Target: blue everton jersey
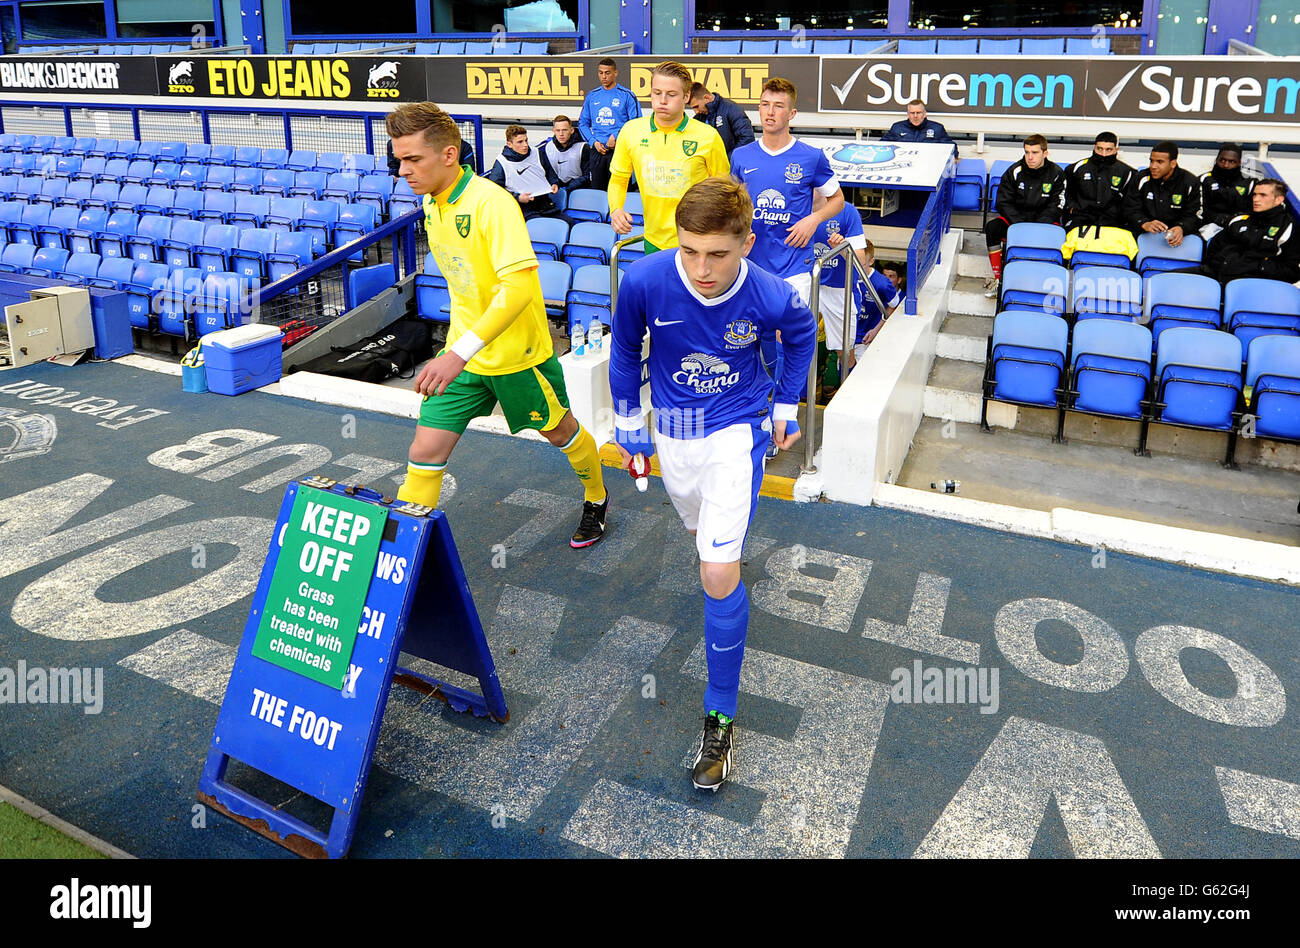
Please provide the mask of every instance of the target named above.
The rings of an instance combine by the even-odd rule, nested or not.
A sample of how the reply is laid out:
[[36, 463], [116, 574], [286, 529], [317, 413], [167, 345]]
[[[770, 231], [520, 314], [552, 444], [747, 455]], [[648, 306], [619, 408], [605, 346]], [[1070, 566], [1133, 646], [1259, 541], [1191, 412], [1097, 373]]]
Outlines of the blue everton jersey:
[[807, 271], [812, 267], [812, 245], [801, 248], [787, 246], [785, 242], [791, 226], [812, 212], [813, 190], [817, 189], [829, 197], [840, 188], [824, 152], [796, 139], [779, 152], [769, 152], [760, 140], [738, 147], [732, 154], [732, 175], [745, 184], [755, 205], [753, 228], [757, 239], [748, 259], [783, 278]]
[[[859, 317], [855, 342], [861, 342], [865, 334], [882, 321], [883, 315], [873, 298], [862, 288], [862, 280], [855, 280], [855, 297], [859, 302]], [[870, 272], [869, 278], [871, 285], [885, 305], [890, 310], [901, 302], [901, 295], [890, 279], [874, 267]]]
[[[828, 241], [832, 235], [839, 234], [856, 249], [865, 249], [865, 237], [859, 212], [852, 206], [846, 205], [836, 216], [819, 224], [810, 243], [815, 257], [819, 259], [832, 251]], [[823, 265], [820, 275], [821, 285], [843, 288], [845, 284], [845, 272], [850, 267], [844, 257], [838, 257]]]
[[733, 287], [719, 296], [708, 300], [695, 291], [679, 261], [679, 250], [660, 252], [637, 261], [628, 268], [620, 286], [612, 330], [609, 378], [618, 427], [634, 427], [629, 422], [640, 417], [641, 357], [644, 332], [650, 331], [649, 378], [658, 431], [673, 438], [701, 438], [739, 422], [757, 424], [767, 415], [773, 382], [762, 366], [758, 337], [780, 329], [787, 362], [776, 392], [774, 416], [779, 420], [792, 419], [816, 346], [816, 322], [793, 288], [777, 277], [743, 261]]

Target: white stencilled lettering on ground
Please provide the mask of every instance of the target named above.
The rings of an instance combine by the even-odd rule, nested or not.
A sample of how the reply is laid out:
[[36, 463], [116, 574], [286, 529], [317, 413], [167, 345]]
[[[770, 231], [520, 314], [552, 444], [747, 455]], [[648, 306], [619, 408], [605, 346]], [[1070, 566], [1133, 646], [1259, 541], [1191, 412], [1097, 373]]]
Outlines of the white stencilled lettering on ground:
[[256, 447], [277, 440], [277, 436], [247, 429], [232, 428], [213, 431], [195, 435], [186, 442], [158, 450], [148, 456], [147, 460], [151, 465], [178, 473], [195, 474], [211, 466], [234, 458]]
[[[400, 468], [404, 471], [404, 465], [390, 460], [353, 453], [336, 459], [333, 464], [356, 472], [356, 478], [341, 478], [348, 483], [359, 483], [374, 487], [377, 482]], [[445, 474], [443, 491], [445, 495], [447, 478]]]
[[[855, 824], [888, 703], [888, 688], [883, 684], [750, 648], [741, 669], [741, 696], [733, 781], [766, 793], [757, 819], [749, 826], [606, 779], [599, 780], [565, 826], [564, 838], [612, 856], [725, 858], [745, 856], [834, 858], [844, 856]], [[779, 740], [745, 726], [745, 694], [753, 694], [804, 709], [792, 741]], [[704, 645], [700, 640], [683, 667], [683, 673], [702, 682], [707, 678]], [[698, 743], [698, 733], [690, 738], [679, 779], [687, 781]], [[826, 741], [831, 734], [852, 735], [852, 739]]]
[[[501, 542], [514, 555], [521, 555], [530, 551], [541, 539], [558, 530], [572, 518], [574, 527], [581, 512], [582, 501], [580, 496], [562, 496], [547, 492], [524, 488], [519, 488], [502, 500], [504, 504], [537, 509], [538, 513]], [[565, 546], [569, 545], [565, 537]]]
[[[1102, 619], [1074, 604], [1057, 599], [1031, 598], [1006, 603], [998, 612], [994, 621], [995, 639], [1004, 656], [1024, 674], [1042, 683], [1078, 692], [1097, 693], [1108, 691], [1123, 681], [1129, 670], [1129, 656], [1126, 646], [1116, 631]], [[1036, 640], [1036, 628], [1046, 620], [1055, 620], [1072, 626], [1082, 639], [1084, 650], [1083, 658], [1075, 664], [1062, 664], [1043, 655]]]
[[1300, 841], [1300, 786], [1280, 780], [1229, 768], [1216, 766], [1215, 772], [1230, 821], [1234, 824], [1266, 833], [1281, 835]]
[[181, 629], [138, 651], [119, 660], [118, 665], [216, 705], [221, 703], [236, 657], [237, 649], [185, 629]]
[[190, 502], [166, 495], [159, 495], [65, 530], [54, 532], [96, 499], [114, 483], [113, 479], [91, 473], [87, 473], [0, 500], [0, 579], [127, 532], [189, 506]]
[[1011, 716], [914, 853], [914, 858], [1027, 858], [1051, 800], [1054, 796], [1076, 858], [1159, 858], [1161, 854], [1102, 741], [1095, 737]]
[[900, 625], [869, 617], [865, 621], [862, 637], [884, 642], [908, 649], [947, 658], [953, 661], [971, 665], [979, 664], [980, 648], [978, 643], [941, 634], [951, 583], [950, 578], [922, 572], [918, 577], [906, 624]]
[[309, 443], [277, 444], [244, 454], [219, 466], [197, 473], [198, 478], [208, 481], [219, 481], [251, 470], [269, 461], [282, 457], [294, 457], [298, 460], [241, 486], [243, 490], [259, 493], [282, 487], [289, 481], [315, 473], [330, 461], [333, 452], [321, 445]]
[[[841, 632], [849, 631], [872, 567], [872, 560], [832, 551], [793, 546], [779, 548], [768, 557], [764, 568], [771, 578], [755, 583], [750, 595], [752, 604], [774, 615]], [[833, 577], [826, 580], [802, 570], [807, 566], [814, 566], [833, 571]]]
[[623, 509], [613, 508], [608, 517], [608, 533], [602, 541], [584, 555], [578, 565], [579, 570], [608, 577], [624, 565], [626, 559], [663, 518], [661, 514], [653, 514]]
[[[272, 520], [234, 516], [155, 530], [85, 554], [31, 583], [17, 596], [12, 609], [12, 620], [29, 631], [61, 640], [101, 640], [137, 635], [190, 621], [243, 599], [254, 591], [264, 561], [273, 528]], [[96, 592], [115, 577], [177, 551], [185, 554], [184, 584], [137, 602], [107, 602], [97, 597]], [[217, 570], [205, 572], [188, 568], [190, 551], [195, 543], [238, 545], [237, 557]]]
[[[1148, 629], [1139, 636], [1134, 647], [1135, 656], [1147, 680], [1162, 696], [1182, 710], [1216, 723], [1249, 727], [1269, 727], [1282, 720], [1286, 707], [1286, 695], [1281, 682], [1269, 667], [1240, 645], [1218, 634], [1188, 626], [1168, 625]], [[1212, 696], [1195, 687], [1187, 678], [1180, 661], [1180, 652], [1187, 648], [1198, 648], [1214, 653], [1228, 665], [1237, 681], [1237, 693], [1230, 698]]]
[[[663, 555], [658, 588], [669, 592], [696, 595], [701, 595], [701, 585], [698, 554], [695, 537], [677, 526], [673, 525], [668, 527], [663, 546]], [[775, 539], [747, 533], [742, 551], [742, 564], [759, 559], [769, 549], [777, 543]]]
[[[376, 761], [394, 774], [487, 811], [498, 805], [509, 819], [525, 821], [574, 764], [621, 700], [640, 689], [642, 677], [672, 636], [672, 628], [624, 616], [597, 640], [577, 665], [552, 655], [550, 633], [559, 628], [566, 604], [565, 599], [508, 585], [502, 592], [489, 641], [505, 691], [539, 694], [541, 700], [525, 713], [515, 706], [508, 724], [482, 729], [449, 724], [428, 700], [418, 707], [391, 700], [376, 752]], [[463, 675], [446, 679], [457, 686], [467, 681]]]

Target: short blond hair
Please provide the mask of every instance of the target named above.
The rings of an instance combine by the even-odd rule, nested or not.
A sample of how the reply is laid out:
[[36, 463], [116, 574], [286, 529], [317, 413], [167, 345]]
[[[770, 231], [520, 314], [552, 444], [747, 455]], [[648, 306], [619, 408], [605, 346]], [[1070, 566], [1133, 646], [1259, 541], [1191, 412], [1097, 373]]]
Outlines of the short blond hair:
[[715, 176], [700, 181], [687, 190], [680, 200], [675, 213], [676, 227], [694, 234], [729, 233], [734, 236], [744, 236], [751, 231], [754, 211], [753, 204], [745, 186], [729, 177]]
[[651, 78], [657, 75], [675, 78], [682, 82], [684, 95], [690, 95], [693, 80], [690, 71], [680, 62], [670, 60], [659, 63], [652, 71]]
[[459, 148], [461, 141], [460, 129], [454, 119], [433, 102], [425, 102], [403, 104], [386, 116], [386, 130], [391, 140], [422, 132], [426, 144], [435, 149], [441, 149], [453, 145]]

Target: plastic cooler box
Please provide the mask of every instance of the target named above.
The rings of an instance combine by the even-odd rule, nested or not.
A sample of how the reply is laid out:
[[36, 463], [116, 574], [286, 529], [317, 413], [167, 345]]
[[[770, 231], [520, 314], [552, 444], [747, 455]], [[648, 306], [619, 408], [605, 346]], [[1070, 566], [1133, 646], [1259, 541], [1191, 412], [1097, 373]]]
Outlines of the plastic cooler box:
[[282, 373], [282, 331], [277, 327], [264, 324], [249, 324], [206, 334], [202, 338], [208, 388], [211, 392], [228, 395], [236, 395], [280, 380]]

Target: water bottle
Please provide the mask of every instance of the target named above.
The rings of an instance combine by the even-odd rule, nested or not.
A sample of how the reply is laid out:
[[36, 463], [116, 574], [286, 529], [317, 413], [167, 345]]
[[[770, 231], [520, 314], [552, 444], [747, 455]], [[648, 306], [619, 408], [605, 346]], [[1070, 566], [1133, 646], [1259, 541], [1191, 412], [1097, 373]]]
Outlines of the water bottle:
[[602, 354], [603, 342], [603, 326], [598, 318], [593, 318], [589, 325], [587, 333], [587, 351], [589, 356], [593, 358], [597, 358]]
[[931, 483], [931, 489], [943, 492], [949, 494], [959, 493], [961, 482], [956, 480], [950, 479]]
[[583, 327], [579, 322], [573, 326], [571, 333], [571, 354], [575, 356], [582, 356], [586, 350], [585, 341], [585, 332]]

